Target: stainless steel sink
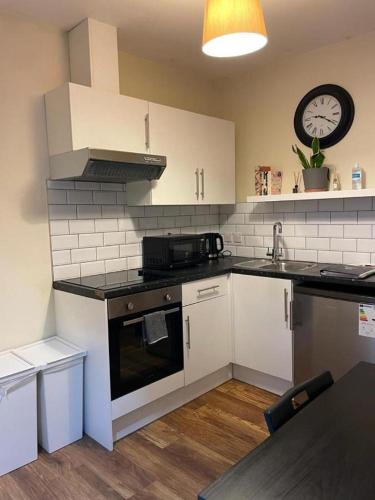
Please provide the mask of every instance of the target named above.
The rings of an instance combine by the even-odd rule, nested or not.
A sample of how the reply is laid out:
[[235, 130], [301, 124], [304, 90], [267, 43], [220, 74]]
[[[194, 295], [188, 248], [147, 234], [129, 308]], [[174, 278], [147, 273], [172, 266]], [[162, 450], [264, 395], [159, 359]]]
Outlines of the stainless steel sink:
[[265, 270], [283, 272], [288, 272], [303, 271], [312, 268], [316, 264], [308, 262], [288, 261], [278, 261], [280, 262], [273, 263], [266, 265], [261, 266], [262, 269]]
[[253, 260], [247, 261], [237, 264], [235, 267], [246, 269], [259, 269], [271, 271], [284, 272], [295, 272], [307, 270], [315, 266], [316, 264], [311, 262], [293, 261], [280, 261], [273, 263], [266, 259], [255, 259]]

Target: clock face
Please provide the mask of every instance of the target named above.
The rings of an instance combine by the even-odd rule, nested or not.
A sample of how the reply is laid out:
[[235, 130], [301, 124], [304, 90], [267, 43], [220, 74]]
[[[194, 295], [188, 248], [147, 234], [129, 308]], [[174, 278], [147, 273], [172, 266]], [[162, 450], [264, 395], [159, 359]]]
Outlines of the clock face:
[[323, 94], [311, 100], [308, 104], [304, 111], [302, 118], [303, 127], [307, 135], [308, 135], [312, 138], [316, 137], [321, 138], [329, 136], [338, 126], [342, 117], [342, 108], [340, 103], [333, 95]]
[[299, 103], [295, 113], [294, 122], [295, 131], [300, 141], [305, 145], [310, 147], [313, 138], [316, 137], [320, 139], [320, 144], [323, 149], [329, 147], [340, 141], [348, 132], [352, 124], [354, 117], [354, 103], [349, 93], [343, 88], [337, 85], [329, 84], [316, 87], [306, 94]]

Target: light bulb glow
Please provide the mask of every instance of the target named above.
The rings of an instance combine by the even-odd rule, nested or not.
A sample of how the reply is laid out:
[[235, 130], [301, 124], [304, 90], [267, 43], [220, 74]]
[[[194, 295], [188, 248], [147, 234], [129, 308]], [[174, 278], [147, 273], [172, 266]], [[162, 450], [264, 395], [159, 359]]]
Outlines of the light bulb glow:
[[256, 33], [231, 33], [214, 38], [203, 45], [202, 50], [205, 54], [214, 57], [234, 57], [249, 54], [257, 51], [261, 49], [266, 45], [268, 41], [267, 37], [262, 34]]

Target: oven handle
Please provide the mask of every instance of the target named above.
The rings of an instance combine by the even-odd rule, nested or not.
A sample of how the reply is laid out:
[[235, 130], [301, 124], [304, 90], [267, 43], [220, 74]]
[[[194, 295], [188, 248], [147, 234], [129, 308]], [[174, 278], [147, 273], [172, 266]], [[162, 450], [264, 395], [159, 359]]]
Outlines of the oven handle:
[[[140, 323], [144, 321], [144, 317], [142, 314], [142, 316], [135, 318], [131, 320], [125, 321], [123, 322], [123, 326], [128, 326], [134, 324]], [[180, 311], [180, 308], [178, 307], [176, 308], [175, 308], [164, 311], [166, 315]]]

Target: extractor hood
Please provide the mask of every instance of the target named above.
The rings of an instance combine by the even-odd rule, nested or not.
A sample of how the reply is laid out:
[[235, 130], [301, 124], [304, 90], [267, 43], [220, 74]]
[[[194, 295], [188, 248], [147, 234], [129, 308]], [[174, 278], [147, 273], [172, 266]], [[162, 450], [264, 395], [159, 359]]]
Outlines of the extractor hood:
[[127, 152], [98, 149], [84, 148], [50, 157], [51, 178], [57, 180], [75, 180], [103, 182], [126, 183], [147, 180], [158, 180], [166, 167], [166, 157], [152, 154]]

